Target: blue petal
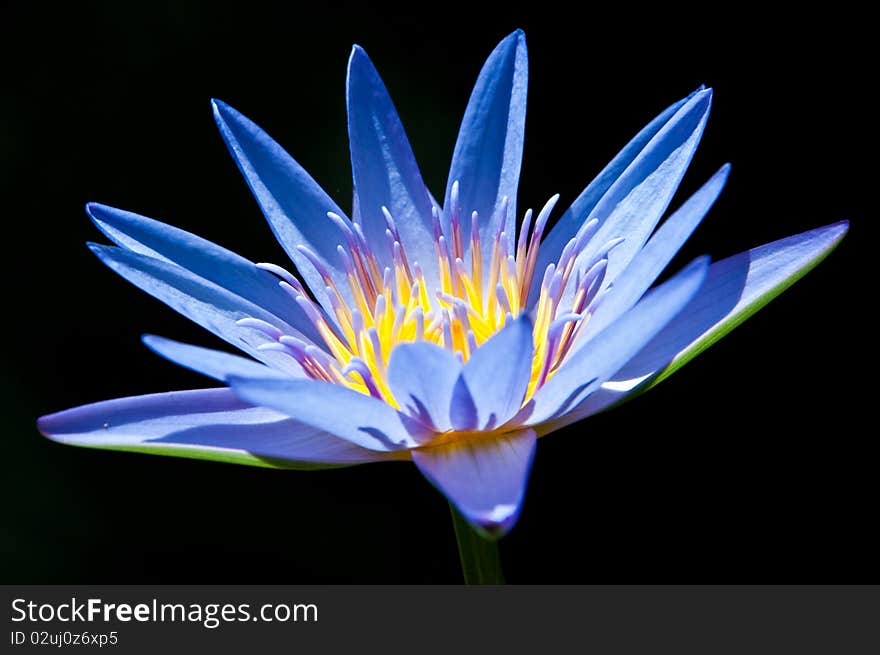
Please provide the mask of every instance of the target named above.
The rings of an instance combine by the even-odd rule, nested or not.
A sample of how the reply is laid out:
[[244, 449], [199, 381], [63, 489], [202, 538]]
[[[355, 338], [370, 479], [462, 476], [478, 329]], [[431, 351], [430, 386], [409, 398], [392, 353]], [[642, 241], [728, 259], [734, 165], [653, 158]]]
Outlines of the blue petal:
[[300, 274], [312, 292], [332, 317], [332, 308], [325, 290], [325, 283], [308, 259], [297, 249], [298, 244], [306, 246], [320, 258], [344, 298], [351, 300], [348, 285], [337, 252], [337, 246], [346, 243], [340, 229], [327, 218], [327, 211], [343, 216], [343, 212], [298, 163], [254, 123], [222, 101], [212, 101], [216, 121], [222, 136], [259, 203], [276, 237], [294, 262]]
[[542, 435], [596, 413], [614, 404], [644, 392], [659, 383], [727, 334], [816, 266], [842, 239], [849, 226], [845, 221], [780, 240], [739, 254], [711, 265], [703, 286], [684, 310], [646, 345], [599, 390], [566, 415], [541, 427]]
[[402, 414], [385, 402], [362, 394], [340, 385], [312, 380], [290, 380], [237, 378], [229, 377], [229, 384], [238, 395], [249, 402], [277, 410], [298, 421], [329, 433], [368, 449], [384, 452], [406, 449], [417, 446], [428, 437], [430, 431], [420, 423]]
[[611, 186], [643, 151], [646, 146], [680, 109], [686, 103], [698, 92], [703, 91], [703, 86], [694, 93], [670, 106], [655, 118], [630, 141], [583, 191], [564, 214], [560, 218], [541, 244], [538, 256], [537, 271], [544, 271], [549, 263], [557, 261], [564, 247], [576, 234], [586, 219], [593, 218], [592, 212], [598, 202]]
[[239, 255], [190, 233], [152, 219], [129, 212], [90, 202], [85, 209], [100, 230], [117, 244], [134, 252], [174, 263], [262, 307], [296, 328], [315, 343], [322, 343], [321, 337], [297, 304], [280, 287], [275, 277]]
[[90, 249], [107, 265], [124, 278], [188, 318], [259, 360], [279, 370], [295, 376], [301, 375], [299, 365], [290, 357], [279, 352], [258, 350], [258, 346], [273, 341], [263, 333], [251, 328], [237, 325], [236, 321], [247, 317], [260, 319], [276, 327], [284, 333], [295, 336], [299, 333], [292, 327], [260, 307], [197, 275], [175, 264], [143, 255], [121, 248], [89, 244]]
[[471, 524], [489, 538], [498, 538], [511, 529], [519, 516], [536, 445], [536, 434], [531, 428], [490, 438], [457, 441], [444, 445], [413, 450], [411, 458], [428, 480], [445, 495]]
[[[477, 425], [456, 426], [457, 429], [469, 429], [490, 430], [502, 426], [519, 411], [528, 386], [531, 373], [533, 350], [532, 325], [526, 315], [509, 323], [474, 351], [462, 370], [461, 378], [477, 411]], [[452, 402], [462, 402], [457, 393]]]
[[536, 394], [524, 409], [521, 419], [524, 424], [535, 426], [545, 422], [579, 403], [613, 375], [637, 352], [684, 308], [703, 283], [709, 266], [708, 257], [696, 259], [673, 278], [646, 295], [644, 299], [591, 341], [588, 347], [570, 355], [562, 366]]
[[453, 390], [460, 374], [462, 366], [457, 357], [449, 350], [430, 343], [418, 342], [400, 344], [391, 352], [388, 368], [388, 382], [392, 392], [399, 405], [411, 416], [415, 417], [438, 432], [451, 430], [450, 412]]
[[675, 360], [675, 370], [684, 364], [680, 359], [690, 359], [730, 331], [811, 269], [840, 242], [848, 228], [848, 223], [844, 221], [769, 243], [718, 262], [712, 265], [704, 285], [683, 312], [638, 353], [613, 379], [625, 380], [642, 377], [654, 373]]
[[141, 452], [280, 468], [317, 468], [386, 460], [395, 456], [361, 448], [349, 442], [300, 424], [272, 410], [251, 406], [241, 401], [228, 389], [207, 389], [165, 393], [109, 400], [74, 408], [40, 418], [37, 427], [48, 438], [63, 443], [88, 447]]
[[[625, 240], [609, 253], [603, 288], [607, 288], [640, 250], [659, 221], [670, 202], [696, 149], [706, 123], [711, 104], [712, 92], [708, 89], [695, 93], [657, 133], [597, 203], [588, 218], [599, 218], [600, 226], [583, 252], [576, 261], [575, 272], [592, 265], [600, 249], [611, 240], [619, 237]], [[562, 303], [564, 307], [571, 304], [575, 291], [572, 284], [567, 286]], [[580, 339], [576, 349], [584, 343]]]
[[410, 261], [419, 263], [431, 287], [437, 286], [438, 277], [432, 225], [432, 204], [405, 132], [389, 94], [378, 73], [364, 50], [354, 45], [348, 64], [347, 93], [348, 125], [354, 185], [362, 224], [366, 237], [383, 263], [389, 266], [391, 259], [385, 233], [387, 225], [381, 209], [386, 206], [398, 227], [403, 246]]
[[617, 278], [609, 294], [601, 303], [585, 329], [584, 339], [588, 340], [634, 305], [649, 288], [700, 223], [715, 201], [723, 188], [731, 166], [725, 165], [660, 226], [645, 246], [634, 258], [630, 264]]
[[[143, 343], [154, 352], [174, 363], [222, 382], [232, 375], [243, 377], [263, 378], [290, 375], [286, 373], [281, 373], [258, 362], [225, 352], [183, 343], [150, 334], [142, 336]], [[305, 376], [304, 372], [300, 371], [299, 377]]]
[[504, 227], [511, 245], [514, 241], [514, 218], [516, 214], [516, 197], [522, 157], [528, 72], [527, 53], [524, 32], [517, 30], [505, 38], [490, 55], [480, 73], [466, 109], [455, 147], [444, 200], [444, 228], [448, 234], [451, 205], [450, 198], [453, 182], [459, 181], [464, 233], [469, 234], [471, 211], [479, 212], [481, 242], [484, 261], [490, 261], [492, 240], [503, 218], [496, 210], [502, 198], [506, 196], [509, 200], [509, 209]]

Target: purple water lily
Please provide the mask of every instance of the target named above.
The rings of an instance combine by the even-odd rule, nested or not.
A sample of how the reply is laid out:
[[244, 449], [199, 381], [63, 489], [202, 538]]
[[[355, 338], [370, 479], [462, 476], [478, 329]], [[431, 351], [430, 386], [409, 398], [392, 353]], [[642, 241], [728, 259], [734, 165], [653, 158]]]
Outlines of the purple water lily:
[[517, 190], [522, 155], [527, 79], [525, 34], [518, 30], [500, 42], [484, 65], [465, 111], [441, 205], [428, 192], [389, 94], [365, 52], [356, 45], [349, 60], [346, 97], [355, 195], [351, 219], [274, 140], [239, 112], [216, 100], [213, 111], [222, 136], [300, 277], [277, 265], [254, 263], [204, 239], [149, 218], [97, 204], [87, 205], [88, 216], [116, 246], [89, 245], [98, 257], [120, 275], [243, 351], [249, 358], [147, 335], [143, 342], [159, 355], [229, 386], [109, 400], [45, 416], [38, 421], [42, 434], [62, 443], [295, 469], [410, 459], [478, 531], [494, 538], [509, 530], [518, 517], [537, 438], [642, 392], [671, 374], [793, 283], [832, 250], [848, 229], [844, 221], [777, 241], [712, 264], [700, 257], [653, 289], [654, 283], [714, 203], [729, 174], [726, 165], [660, 224], [702, 135], [711, 105], [712, 90], [702, 88], [666, 109], [631, 140], [544, 234], [559, 196], [552, 197], [536, 215], [528, 209], [517, 226]]

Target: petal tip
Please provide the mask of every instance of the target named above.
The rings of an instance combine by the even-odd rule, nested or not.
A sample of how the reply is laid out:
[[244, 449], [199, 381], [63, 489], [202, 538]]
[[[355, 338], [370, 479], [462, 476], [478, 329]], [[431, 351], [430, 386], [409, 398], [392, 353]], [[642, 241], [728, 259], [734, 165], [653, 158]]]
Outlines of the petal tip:
[[145, 345], [152, 350], [154, 350], [157, 343], [164, 341], [164, 338], [152, 334], [146, 333], [141, 336], [141, 342]]
[[36, 424], [37, 429], [41, 435], [45, 438], [55, 442], [66, 443], [72, 443], [63, 437], [64, 433], [69, 431], [67, 424], [72, 416], [75, 416], [76, 409], [72, 410], [65, 410], [41, 416], [37, 419]]
[[714, 91], [712, 87], [705, 87], [694, 94], [692, 100], [694, 100], [707, 110], [712, 102]]
[[215, 120], [219, 127], [223, 128], [230, 119], [234, 119], [238, 113], [238, 112], [226, 103], [216, 98], [212, 98], [211, 101], [212, 110]]
[[830, 244], [829, 246], [831, 249], [836, 248], [849, 231], [850, 223], [848, 219], [844, 219], [831, 224], [830, 224], [824, 228], [819, 228], [826, 231], [826, 232], [830, 237]]
[[688, 267], [696, 271], [700, 270], [704, 271], [708, 269], [711, 263], [711, 257], [708, 255], [703, 255], [694, 259]]
[[351, 86], [353, 75], [362, 76], [371, 74], [375, 76], [379, 74], [375, 71], [375, 67], [365, 49], [358, 44], [353, 43], [347, 66], [347, 85]]
[[50, 427], [52, 415], [45, 415], [38, 418], [36, 422], [36, 426], [38, 430], [42, 436], [50, 439], [52, 438], [51, 434], [51, 429]]
[[520, 515], [521, 504], [501, 504], [495, 506], [492, 510], [478, 513], [480, 514], [463, 513], [470, 524], [487, 540], [495, 541], [506, 535], [515, 525]]
[[518, 28], [509, 34], [501, 40], [496, 49], [496, 51], [511, 49], [515, 51], [520, 47], [525, 48], [526, 44], [526, 39], [524, 29]]
[[805, 234], [810, 234], [815, 235], [827, 242], [826, 248], [832, 248], [836, 247], [847, 233], [849, 229], [850, 223], [848, 219], [845, 219], [817, 228]]
[[516, 324], [518, 325], [520, 329], [528, 331], [530, 334], [533, 329], [533, 322], [531, 318], [527, 312], [523, 312], [516, 320]]
[[102, 225], [112, 221], [115, 215], [118, 218], [121, 210], [119, 210], [107, 205], [95, 202], [88, 202], [85, 207], [86, 213], [95, 225], [104, 232], [106, 230]]

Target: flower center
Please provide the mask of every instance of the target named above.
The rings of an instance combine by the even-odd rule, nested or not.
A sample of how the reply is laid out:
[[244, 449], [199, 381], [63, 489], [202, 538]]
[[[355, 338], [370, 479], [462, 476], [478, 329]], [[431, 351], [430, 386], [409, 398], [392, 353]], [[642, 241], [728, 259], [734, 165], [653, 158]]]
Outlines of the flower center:
[[539, 246], [558, 195], [548, 200], [532, 225], [532, 209], [525, 212], [517, 242], [503, 230], [508, 210], [507, 197], [498, 204], [499, 227], [491, 242], [491, 256], [484, 262], [477, 211], [472, 213], [468, 235], [463, 233], [457, 181], [452, 187], [449, 229], [444, 232], [437, 207], [433, 211], [434, 248], [439, 272], [439, 287], [431, 289], [418, 262], [409, 260], [392, 215], [383, 207], [392, 266], [381, 267], [359, 224], [329, 213], [328, 217], [339, 227], [347, 243], [337, 248], [353, 301], [347, 302], [320, 259], [304, 246], [298, 247], [322, 276], [336, 321], [334, 326], [293, 275], [276, 265], [258, 264], [282, 278], [280, 282], [309, 317], [326, 344], [326, 351], [251, 318], [239, 322], [266, 331], [275, 341], [259, 347], [287, 352], [314, 379], [340, 384], [399, 407], [387, 383], [387, 367], [392, 350], [399, 343], [422, 341], [434, 343], [455, 353], [463, 361], [508, 322], [527, 310], [532, 320], [534, 351], [530, 381], [525, 401], [558, 370], [600, 299], [609, 251], [623, 240], [618, 238], [602, 246], [574, 275], [575, 263], [598, 228], [598, 219], [587, 220], [560, 253], [559, 260], [544, 268], [536, 303], [527, 307], [535, 280]]

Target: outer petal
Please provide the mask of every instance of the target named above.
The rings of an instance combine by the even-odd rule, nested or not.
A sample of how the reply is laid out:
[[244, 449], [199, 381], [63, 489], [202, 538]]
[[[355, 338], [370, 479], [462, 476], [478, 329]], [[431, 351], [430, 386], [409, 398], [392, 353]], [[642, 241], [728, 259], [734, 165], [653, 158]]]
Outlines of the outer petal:
[[697, 91], [667, 108], [637, 134], [614, 158], [584, 190], [565, 213], [559, 219], [542, 243], [539, 253], [537, 270], [543, 271], [549, 263], [557, 261], [566, 243], [575, 236], [578, 230], [587, 218], [592, 218], [592, 212], [597, 203], [611, 186], [640, 154], [649, 142], [694, 95], [705, 88], [701, 87]]
[[350, 291], [338, 257], [337, 246], [345, 242], [340, 230], [327, 218], [327, 211], [343, 216], [343, 212], [297, 162], [252, 121], [224, 103], [212, 101], [216, 121], [222, 136], [259, 203], [276, 237], [294, 262], [301, 275], [315, 296], [332, 317], [332, 310], [321, 277], [305, 256], [297, 249], [297, 245], [306, 245], [321, 259], [343, 296], [350, 301]]
[[798, 280], [826, 257], [842, 239], [848, 228], [848, 223], [843, 221], [764, 245], [718, 262], [711, 266], [705, 284], [684, 310], [612, 377], [602, 390], [588, 398], [570, 413], [542, 429], [542, 434], [560, 428], [643, 392], [656, 385], [727, 334]]
[[297, 304], [280, 288], [277, 278], [241, 256], [197, 236], [158, 221], [129, 212], [90, 202], [85, 209], [100, 230], [117, 244], [134, 252], [173, 263], [250, 301], [277, 316], [316, 343], [322, 343], [320, 335]]
[[288, 334], [295, 334], [296, 330], [254, 304], [174, 264], [119, 248], [88, 244], [92, 251], [108, 266], [127, 280], [203, 327], [213, 332], [228, 342], [277, 369], [298, 377], [300, 368], [292, 358], [277, 352], [257, 350], [258, 345], [271, 341], [263, 332], [237, 325], [235, 321], [248, 317], [261, 319], [277, 327]]
[[471, 524], [490, 538], [500, 537], [512, 528], [520, 512], [527, 480], [535, 450], [536, 434], [531, 428], [494, 437], [458, 441], [439, 446], [412, 450], [413, 461], [430, 482], [442, 492]]
[[388, 366], [388, 382], [392, 392], [399, 405], [411, 416], [415, 417], [438, 432], [444, 432], [452, 429], [450, 418], [450, 408], [454, 389], [463, 366], [454, 354], [447, 349], [430, 343], [417, 342], [401, 344], [395, 347], [391, 354]]
[[348, 126], [354, 184], [364, 233], [382, 262], [389, 266], [391, 259], [385, 232], [388, 226], [380, 208], [387, 207], [397, 226], [408, 258], [419, 263], [431, 288], [437, 285], [438, 278], [432, 226], [432, 204], [405, 132], [389, 94], [378, 73], [364, 50], [357, 45], [353, 47], [348, 66], [347, 91]]
[[840, 241], [848, 230], [848, 222], [843, 221], [764, 245], [715, 263], [710, 269], [705, 285], [677, 319], [672, 322], [624, 367], [615, 378], [632, 379], [651, 373], [671, 363], [655, 384], [669, 375], [721, 338], [794, 283], [821, 261]]
[[62, 443], [97, 448], [140, 452], [280, 468], [319, 468], [393, 459], [395, 455], [373, 452], [296, 422], [272, 410], [248, 405], [240, 400], [228, 389], [207, 389], [156, 394], [104, 401], [45, 416], [39, 419], [38, 428], [48, 438]]
[[[523, 411], [519, 420], [528, 425], [539, 426], [578, 404], [607, 380], [683, 309], [698, 290], [705, 279], [709, 264], [707, 256], [694, 261], [677, 275], [646, 296], [641, 302], [601, 333], [585, 348], [569, 356], [564, 364], [535, 395]], [[539, 433], [544, 434], [545, 430], [538, 426]]]
[[[142, 339], [145, 345], [157, 354], [174, 363], [222, 382], [231, 375], [260, 378], [277, 377], [289, 377], [289, 374], [279, 372], [261, 363], [235, 355], [220, 351], [179, 342], [154, 335], [143, 335]], [[304, 377], [304, 372], [300, 371], [300, 376]]]
[[237, 395], [249, 402], [274, 409], [305, 424], [340, 437], [365, 448], [382, 452], [402, 450], [417, 446], [431, 434], [422, 424], [400, 413], [387, 403], [336, 384], [311, 380], [250, 379], [250, 378], [229, 377], [229, 384]]
[[453, 209], [450, 200], [453, 182], [460, 181], [460, 203], [463, 211], [462, 224], [468, 235], [471, 212], [478, 211], [481, 226], [480, 231], [484, 262], [491, 257], [492, 239], [504, 217], [495, 212], [502, 197], [509, 197], [509, 209], [504, 226], [510, 245], [514, 242], [514, 218], [516, 214], [516, 195], [521, 166], [527, 90], [527, 53], [524, 32], [518, 30], [505, 38], [490, 55], [480, 73], [467, 106], [455, 147], [444, 202], [444, 229], [448, 231], [450, 214]]
[[453, 397], [453, 402], [472, 402], [476, 410], [477, 423], [473, 425], [456, 425], [457, 429], [491, 430], [503, 425], [517, 413], [521, 406], [530, 380], [533, 350], [532, 325], [526, 315], [509, 323], [474, 352], [462, 369], [461, 380], [468, 393], [463, 400], [460, 394], [463, 389], [460, 385]]
[[630, 264], [618, 277], [608, 295], [602, 302], [586, 327], [585, 340], [598, 333], [636, 303], [655, 281], [702, 220], [720, 194], [728, 177], [730, 166], [725, 165], [660, 226], [645, 246], [635, 257]]

